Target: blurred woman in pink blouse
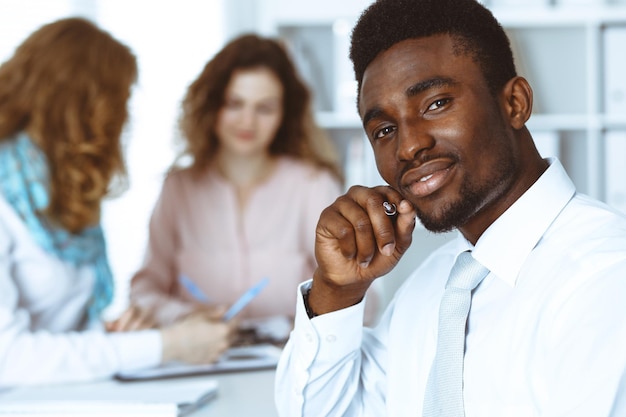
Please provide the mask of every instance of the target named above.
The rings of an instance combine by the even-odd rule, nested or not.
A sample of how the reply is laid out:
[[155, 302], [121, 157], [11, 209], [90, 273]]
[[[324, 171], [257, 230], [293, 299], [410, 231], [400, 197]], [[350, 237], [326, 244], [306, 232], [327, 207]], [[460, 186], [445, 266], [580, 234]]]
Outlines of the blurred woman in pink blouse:
[[[183, 101], [180, 125], [184, 142], [184, 150], [166, 177], [150, 222], [149, 241], [143, 265], [132, 279], [131, 302], [161, 326], [190, 315], [207, 313], [213, 307], [222, 312], [250, 287], [267, 277], [269, 284], [238, 316], [242, 318], [264, 318], [294, 315], [293, 297], [299, 283], [311, 277], [315, 268], [314, 245], [316, 226], [320, 213], [343, 192], [337, 154], [330, 140], [314, 122], [309, 91], [302, 81], [282, 44], [274, 40], [250, 34], [234, 39], [209, 61], [197, 79], [191, 84]], [[201, 304], [180, 281], [189, 279], [207, 297]]]

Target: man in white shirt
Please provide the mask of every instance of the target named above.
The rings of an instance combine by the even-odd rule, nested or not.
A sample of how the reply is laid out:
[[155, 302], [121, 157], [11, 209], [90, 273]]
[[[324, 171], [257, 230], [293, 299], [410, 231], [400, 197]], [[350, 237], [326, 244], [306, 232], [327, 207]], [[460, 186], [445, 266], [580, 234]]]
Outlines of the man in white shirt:
[[[468, 417], [561, 416], [617, 416], [626, 413], [626, 387], [620, 383], [626, 368], [626, 233], [626, 218], [600, 202], [578, 193], [558, 160], [541, 158], [525, 125], [532, 111], [532, 90], [526, 80], [516, 74], [508, 39], [490, 12], [474, 0], [379, 0], [366, 10], [353, 30], [351, 53], [358, 85], [358, 109], [375, 154], [379, 171], [390, 187], [353, 187], [322, 213], [317, 227], [316, 248], [318, 267], [312, 280], [300, 285], [295, 327], [279, 365], [276, 382], [276, 401], [280, 416], [422, 416], [428, 379], [437, 348], [439, 309], [450, 271], [459, 253], [467, 251], [490, 272], [473, 292], [467, 321], [462, 376], [462, 414]], [[436, 232], [458, 229], [459, 237], [436, 251], [405, 281], [374, 330], [362, 327], [363, 297], [371, 282], [392, 270], [410, 245], [416, 215], [427, 229]], [[397, 214], [389, 216], [383, 208], [384, 201], [396, 204]]]

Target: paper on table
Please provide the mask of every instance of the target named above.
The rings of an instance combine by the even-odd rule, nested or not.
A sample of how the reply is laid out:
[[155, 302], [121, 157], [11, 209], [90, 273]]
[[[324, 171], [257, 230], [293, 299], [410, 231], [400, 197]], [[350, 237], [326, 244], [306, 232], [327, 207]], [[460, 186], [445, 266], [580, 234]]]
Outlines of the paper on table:
[[175, 362], [152, 368], [130, 372], [125, 372], [116, 374], [116, 378], [122, 381], [131, 381], [177, 377], [184, 376], [254, 370], [267, 369], [275, 368], [280, 357], [281, 349], [271, 344], [257, 344], [259, 345], [242, 346], [230, 348], [216, 363], [204, 365], [192, 365], [183, 363]]
[[159, 416], [168, 417], [183, 416], [217, 396], [218, 385], [217, 380], [183, 381], [176, 384], [143, 383], [127, 384], [111, 381], [104, 383], [63, 385], [31, 387], [26, 390], [16, 389], [0, 394], [0, 415], [50, 416], [116, 416]]
[[278, 315], [262, 318], [250, 318], [241, 320], [239, 324], [240, 334], [243, 334], [243, 338], [250, 338], [253, 344], [269, 343], [274, 344], [285, 344], [290, 334], [293, 327], [293, 320], [286, 316]]

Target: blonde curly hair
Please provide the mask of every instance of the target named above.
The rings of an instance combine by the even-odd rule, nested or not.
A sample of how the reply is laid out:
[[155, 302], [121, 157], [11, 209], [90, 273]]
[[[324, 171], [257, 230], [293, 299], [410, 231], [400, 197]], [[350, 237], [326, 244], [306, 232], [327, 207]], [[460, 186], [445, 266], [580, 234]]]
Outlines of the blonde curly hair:
[[113, 178], [126, 179], [126, 171], [120, 139], [127, 116], [127, 104], [132, 86], [137, 80], [137, 61], [131, 50], [91, 22], [82, 18], [66, 18], [45, 25], [34, 32], [16, 49], [14, 55], [0, 66], [0, 140], [5, 140], [24, 130], [42, 150], [47, 158], [50, 175], [50, 203], [44, 215], [73, 234], [99, 221], [101, 200], [110, 192]]

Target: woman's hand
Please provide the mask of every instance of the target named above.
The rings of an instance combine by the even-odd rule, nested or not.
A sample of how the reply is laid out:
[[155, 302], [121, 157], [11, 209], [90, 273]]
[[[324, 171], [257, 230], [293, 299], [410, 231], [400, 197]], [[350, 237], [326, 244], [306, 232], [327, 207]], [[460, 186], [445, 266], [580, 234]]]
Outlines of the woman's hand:
[[119, 332], [134, 331], [154, 328], [155, 324], [150, 315], [138, 307], [133, 305], [131, 305], [119, 318], [113, 321], [105, 322], [105, 327], [108, 332]]
[[232, 343], [236, 335], [237, 325], [235, 321], [224, 322], [220, 320], [210, 320], [201, 315], [193, 314], [172, 325], [161, 330], [163, 341], [162, 363], [174, 360], [197, 364], [210, 363], [216, 361], [219, 357]]

